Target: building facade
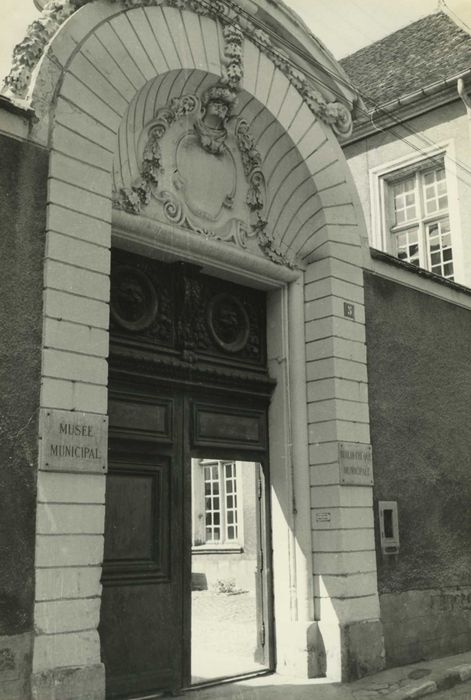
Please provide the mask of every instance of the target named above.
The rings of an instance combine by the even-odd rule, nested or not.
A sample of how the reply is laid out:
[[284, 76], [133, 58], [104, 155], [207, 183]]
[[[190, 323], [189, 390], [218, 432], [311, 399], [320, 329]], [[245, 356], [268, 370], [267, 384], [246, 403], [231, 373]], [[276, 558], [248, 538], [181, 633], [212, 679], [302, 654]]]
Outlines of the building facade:
[[[457, 610], [455, 622], [465, 625], [469, 525], [464, 515], [468, 480], [466, 412], [470, 374], [463, 357], [469, 342], [469, 294], [454, 282], [411, 272], [407, 263], [392, 266], [370, 250], [363, 211], [346, 157], [340, 139], [351, 138], [352, 109], [363, 105], [343, 70], [288, 7], [265, 0], [207, 3], [203, 0], [84, 0], [49, 4], [17, 50], [1, 104], [1, 179], [4, 303], [0, 320], [4, 343], [2, 369], [2, 508], [0, 595], [0, 698], [133, 698], [192, 685], [192, 586], [193, 562], [216, 546], [252, 560], [257, 627], [253, 661], [264, 671], [346, 680], [376, 671], [400, 657], [391, 624], [395, 614], [406, 634], [408, 606], [423, 606], [422, 627], [442, 625], [447, 606]], [[438, 208], [442, 275], [449, 278], [441, 169], [422, 185]], [[440, 632], [438, 644], [401, 651], [401, 658], [441, 652], [452, 634]], [[434, 559], [428, 515], [432, 503], [436, 528], [448, 525]], [[397, 191], [407, 221], [410, 191]], [[464, 628], [456, 650], [469, 647], [469, 630]], [[455, 552], [453, 568], [444, 555]], [[442, 420], [445, 397], [448, 422]]]
[[[374, 492], [379, 598], [388, 666], [469, 650], [471, 640], [469, 539], [471, 523], [467, 506], [470, 493], [468, 448], [469, 430], [464, 417], [470, 397], [468, 363], [470, 288], [471, 124], [469, 106], [471, 35], [443, 11], [423, 18], [340, 61], [363, 97], [364, 107], [357, 115], [353, 132], [343, 145], [365, 212], [371, 249], [365, 261], [369, 395], [375, 481]], [[384, 538], [384, 507], [398, 520], [390, 523], [392, 552]]]

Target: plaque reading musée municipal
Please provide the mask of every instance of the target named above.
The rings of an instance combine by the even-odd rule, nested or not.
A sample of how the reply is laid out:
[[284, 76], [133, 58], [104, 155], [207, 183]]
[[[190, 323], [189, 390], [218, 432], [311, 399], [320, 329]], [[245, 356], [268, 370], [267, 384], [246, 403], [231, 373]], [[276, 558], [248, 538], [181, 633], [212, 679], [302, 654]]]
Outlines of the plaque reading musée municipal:
[[339, 443], [339, 453], [340, 483], [343, 485], [369, 485], [373, 485], [372, 450], [371, 445], [367, 444], [353, 443]]
[[40, 468], [44, 470], [76, 472], [107, 473], [108, 421], [108, 417], [91, 413], [62, 411], [54, 409], [41, 409], [40, 432], [41, 441], [40, 454]]

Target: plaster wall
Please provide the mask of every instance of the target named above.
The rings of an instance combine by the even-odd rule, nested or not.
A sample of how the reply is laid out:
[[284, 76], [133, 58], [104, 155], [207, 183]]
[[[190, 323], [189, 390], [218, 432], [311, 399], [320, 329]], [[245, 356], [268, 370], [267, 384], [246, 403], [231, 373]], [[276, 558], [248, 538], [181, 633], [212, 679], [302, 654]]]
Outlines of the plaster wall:
[[[468, 359], [471, 336], [471, 310], [365, 272], [366, 326], [370, 415], [375, 477], [374, 498], [376, 550], [378, 565], [378, 584], [388, 666], [465, 651], [471, 647], [471, 614], [469, 576], [471, 568], [471, 513], [469, 507], [471, 495], [471, 439], [468, 428], [469, 399], [471, 390], [471, 374]], [[382, 500], [398, 502], [400, 549], [398, 555], [382, 555], [379, 539], [377, 502]]]
[[[27, 696], [28, 678], [31, 672], [35, 573], [35, 538], [38, 412], [41, 366], [41, 354], [43, 263], [45, 236], [46, 183], [48, 164], [47, 150], [1, 134], [2, 166], [0, 170], [0, 205], [2, 216], [0, 221], [2, 298], [0, 306], [0, 334], [1, 338], [0, 363], [0, 491], [2, 495], [0, 518], [0, 696], [3, 700], [19, 700]], [[15, 119], [11, 114], [0, 112], [0, 126]]]
[[353, 176], [364, 211], [371, 242], [375, 223], [375, 204], [372, 200], [370, 172], [379, 166], [395, 163], [402, 158], [410, 155], [417, 160], [423, 158], [434, 145], [449, 144], [449, 156], [446, 162], [449, 196], [449, 207], [452, 226], [460, 245], [456, 250], [456, 282], [471, 286], [471, 229], [469, 223], [471, 215], [471, 199], [469, 195], [471, 184], [471, 122], [460, 99], [456, 101], [428, 112], [420, 116], [344, 147], [344, 152]]

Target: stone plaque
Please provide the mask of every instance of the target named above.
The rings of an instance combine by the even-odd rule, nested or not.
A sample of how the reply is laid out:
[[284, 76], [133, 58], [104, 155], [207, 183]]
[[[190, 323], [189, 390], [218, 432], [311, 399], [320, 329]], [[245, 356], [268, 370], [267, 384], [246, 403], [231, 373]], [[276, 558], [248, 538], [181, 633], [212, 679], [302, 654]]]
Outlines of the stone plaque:
[[343, 485], [349, 485], [368, 486], [373, 485], [372, 450], [371, 445], [367, 444], [353, 443], [339, 443], [339, 453], [340, 483]]
[[44, 470], [74, 472], [107, 473], [108, 432], [108, 417], [90, 413], [65, 411], [53, 409], [41, 409], [40, 430], [41, 443], [40, 452], [40, 468]]

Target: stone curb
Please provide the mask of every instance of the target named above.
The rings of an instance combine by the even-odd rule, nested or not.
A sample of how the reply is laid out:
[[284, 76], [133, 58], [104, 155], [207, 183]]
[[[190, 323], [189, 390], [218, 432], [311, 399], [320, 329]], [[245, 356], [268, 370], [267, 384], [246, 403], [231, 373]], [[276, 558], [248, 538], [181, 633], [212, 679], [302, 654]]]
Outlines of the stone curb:
[[411, 700], [431, 695], [439, 691], [450, 689], [458, 684], [471, 680], [471, 664], [464, 664], [444, 670], [442, 673], [432, 674], [432, 679], [425, 681], [418, 685], [397, 691], [387, 696], [388, 700]]

